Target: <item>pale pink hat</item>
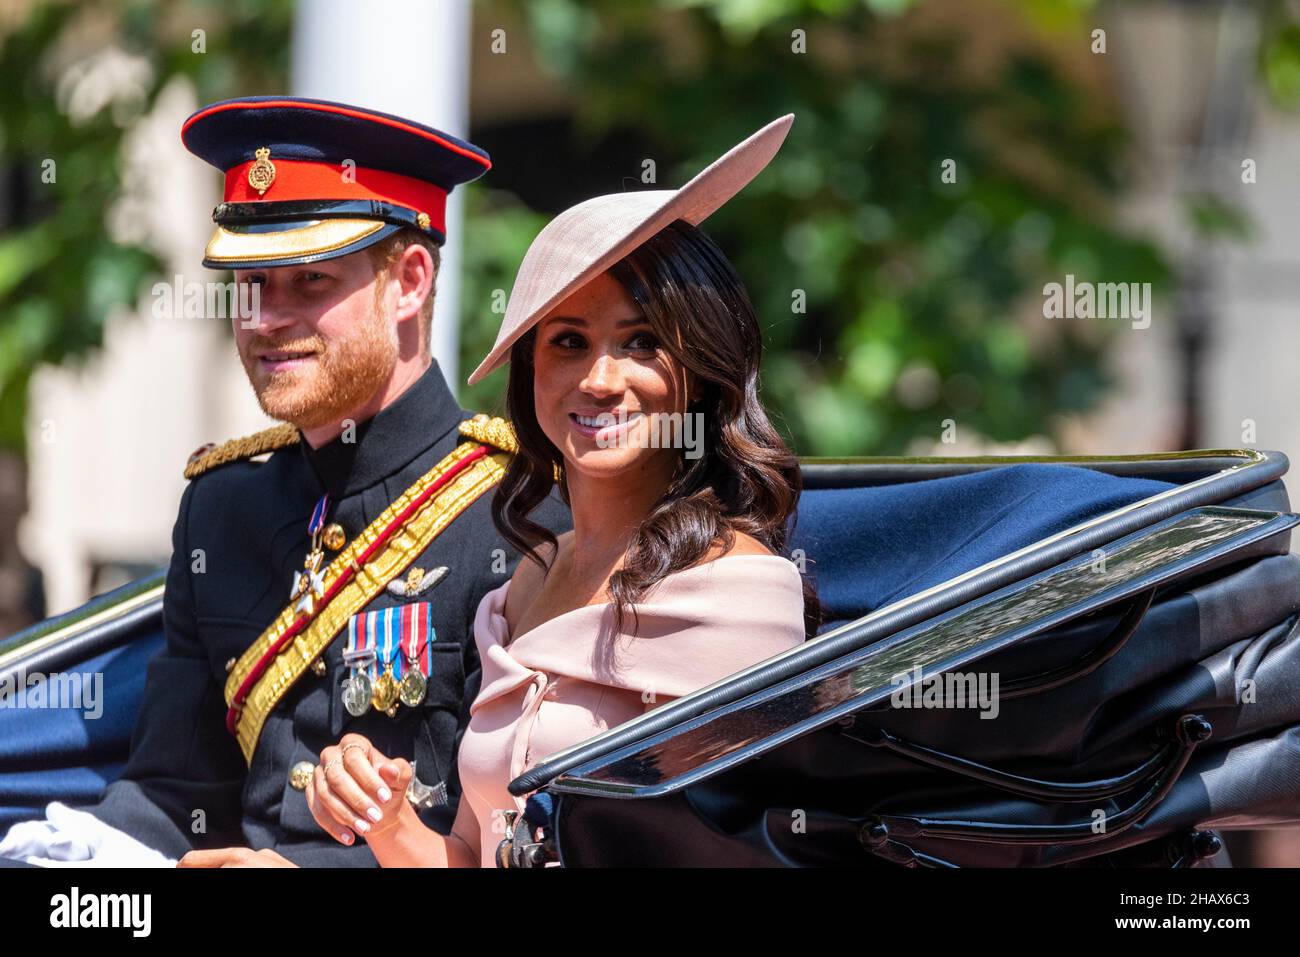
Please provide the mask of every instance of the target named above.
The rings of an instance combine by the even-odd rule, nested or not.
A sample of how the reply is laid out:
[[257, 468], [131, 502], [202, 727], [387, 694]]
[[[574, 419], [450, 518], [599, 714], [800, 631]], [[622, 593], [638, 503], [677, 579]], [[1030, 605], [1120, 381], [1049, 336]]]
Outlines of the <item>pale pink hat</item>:
[[512, 345], [561, 301], [679, 218], [697, 226], [752, 180], [774, 157], [795, 118], [792, 113], [776, 119], [728, 151], [678, 190], [637, 191], [597, 196], [570, 208], [548, 223], [529, 246], [515, 280], [495, 345], [468, 380], [473, 385], [507, 361]]

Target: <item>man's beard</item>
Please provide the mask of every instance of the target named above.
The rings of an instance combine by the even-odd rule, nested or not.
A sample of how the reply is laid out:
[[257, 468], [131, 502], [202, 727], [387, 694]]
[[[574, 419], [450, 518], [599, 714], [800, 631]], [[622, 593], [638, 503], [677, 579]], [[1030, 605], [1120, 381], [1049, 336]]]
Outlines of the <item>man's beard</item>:
[[[272, 418], [286, 422], [305, 430], [332, 424], [341, 425], [346, 418], [353, 416], [391, 377], [398, 358], [398, 344], [395, 333], [376, 315], [346, 340], [329, 341], [318, 335], [305, 338], [280, 340], [259, 336], [249, 341], [239, 355], [262, 411]], [[314, 354], [304, 368], [263, 374], [256, 353], [265, 351], [310, 352]]]

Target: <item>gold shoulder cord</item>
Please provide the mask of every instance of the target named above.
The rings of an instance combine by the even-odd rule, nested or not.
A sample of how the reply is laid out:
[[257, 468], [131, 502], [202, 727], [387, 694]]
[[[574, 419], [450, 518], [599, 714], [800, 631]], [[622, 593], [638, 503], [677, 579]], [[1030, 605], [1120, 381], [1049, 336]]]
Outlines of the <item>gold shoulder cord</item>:
[[[221, 465], [258, 456], [298, 443], [301, 437], [297, 427], [283, 423], [262, 431], [222, 443], [205, 445], [190, 456], [183, 473], [185, 479], [191, 479]], [[513, 454], [517, 451], [517, 443], [512, 427], [507, 420], [480, 413], [460, 424], [459, 431], [464, 436]]]
[[[445, 527], [503, 476], [511, 454], [506, 450], [493, 452], [472, 464], [395, 532], [379, 553], [371, 557], [327, 605], [319, 607], [311, 623], [276, 656], [250, 690], [237, 717], [236, 736], [245, 759], [250, 762], [266, 719], [278, 702], [340, 632], [348, 620], [410, 566]], [[507, 422], [478, 415], [460, 425], [460, 433], [475, 441], [463, 442], [395, 500], [390, 506], [337, 556], [326, 571], [325, 586], [327, 590], [385, 530], [408, 505], [482, 443], [500, 449], [514, 438]], [[229, 706], [250, 672], [297, 618], [295, 606], [289, 605], [235, 663], [225, 684], [225, 701]]]
[[[518, 452], [517, 438], [509, 421], [499, 417], [490, 417], [485, 414], [478, 414], [460, 425], [460, 433], [478, 441], [506, 451], [513, 455]], [[559, 465], [555, 465], [553, 478], [557, 484], [563, 482], [563, 474]]]
[[297, 427], [287, 424], [282, 424], [254, 434], [228, 441], [219, 445], [206, 445], [191, 455], [183, 472], [184, 478], [192, 479], [215, 467], [239, 460], [247, 459], [298, 443], [301, 439]]
[[461, 423], [459, 429], [460, 433], [474, 440], [513, 454], [518, 451], [517, 440], [511, 425], [507, 420], [499, 417], [491, 417], [481, 413]]

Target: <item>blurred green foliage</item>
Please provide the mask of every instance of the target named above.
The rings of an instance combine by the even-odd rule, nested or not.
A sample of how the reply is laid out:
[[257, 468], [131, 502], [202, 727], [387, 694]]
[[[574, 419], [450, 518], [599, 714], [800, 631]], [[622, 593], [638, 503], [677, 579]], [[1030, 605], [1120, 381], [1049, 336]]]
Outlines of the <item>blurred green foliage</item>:
[[[513, 285], [515, 273], [533, 239], [546, 223], [547, 216], [530, 209], [508, 193], [492, 189], [481, 180], [466, 186], [465, 217], [466, 228], [462, 237], [463, 270], [460, 294], [461, 328], [459, 355], [461, 385], [458, 397], [464, 407], [503, 415], [505, 411], [504, 394], [507, 371], [499, 370], [472, 387], [463, 382], [493, 347], [505, 309], [505, 302]], [[441, 321], [435, 306], [435, 321]]]
[[226, 96], [231, 89], [282, 88], [287, 65], [292, 0], [205, 2], [101, 0], [33, 5], [29, 15], [0, 38], [0, 156], [10, 202], [0, 242], [0, 448], [23, 453], [29, 379], [39, 365], [79, 359], [101, 344], [105, 323], [115, 307], [132, 306], [161, 263], [154, 249], [113, 241], [107, 219], [121, 191], [122, 143], [130, 124], [152, 106], [160, 90], [177, 75], [189, 76], [202, 98]]
[[[900, 453], [914, 438], [936, 439], [944, 419], [1000, 442], [1053, 431], [1056, 415], [1090, 409], [1107, 388], [1106, 341], [1095, 325], [1037, 319], [1043, 284], [1073, 272], [1079, 280], [1168, 283], [1169, 271], [1158, 250], [1115, 226], [1127, 141], [1114, 104], [1099, 101], [1041, 54], [1025, 52], [978, 71], [966, 68], [967, 40], [953, 28], [897, 29], [924, 0], [625, 0], [616, 4], [555, 0], [493, 0], [476, 4], [476, 17], [499, 11], [522, 23], [541, 63], [572, 89], [576, 128], [585, 143], [610, 131], [634, 131], [660, 156], [658, 188], [677, 187], [721, 152], [782, 112], [798, 115], [789, 139], [770, 169], [706, 224], [746, 280], [768, 335], [763, 397], [800, 454]], [[0, 243], [0, 447], [22, 450], [28, 380], [35, 367], [82, 357], [97, 346], [113, 307], [133, 304], [160, 264], [154, 250], [112, 242], [106, 223], [119, 188], [122, 135], [174, 76], [190, 77], [200, 101], [286, 89], [293, 0], [87, 0], [37, 6], [0, 38], [0, 157], [19, 206], [9, 209]], [[504, 291], [543, 217], [491, 188], [491, 181], [469, 188], [462, 314], [462, 369], [472, 369], [493, 341]], [[107, 96], [98, 109], [73, 121], [66, 100], [69, 69], [112, 47], [147, 66], [138, 96], [124, 103]], [[1276, 101], [1300, 103], [1300, 40], [1289, 19], [1272, 16], [1261, 45], [1261, 74]], [[1086, 45], [1088, 0], [1004, 0], [1035, 30], [1064, 31]], [[1233, 210], [1209, 199], [1190, 207], [1194, 226], [1225, 236], [1244, 236], [1245, 225]], [[470, 406], [496, 408], [505, 377], [500, 372], [461, 397]], [[791, 50], [795, 30], [806, 31], [807, 53]], [[942, 181], [943, 161], [953, 160], [956, 183]], [[55, 182], [42, 181], [45, 160], [56, 162]]]
[[1296, 22], [1295, 6], [1283, 0], [1261, 0], [1262, 16], [1262, 32], [1259, 50], [1259, 66], [1265, 87], [1272, 101], [1282, 108], [1294, 110], [1300, 107], [1300, 23]]
[[[544, 67], [583, 94], [573, 99], [578, 127], [588, 137], [625, 127], [651, 138], [653, 157], [676, 157], [675, 167], [659, 162], [658, 188], [676, 187], [743, 137], [784, 112], [797, 114], [790, 136], [769, 169], [705, 224], [744, 277], [767, 335], [762, 397], [800, 454], [902, 453], [914, 438], [938, 440], [945, 420], [999, 442], [1052, 433], [1055, 414], [1086, 411], [1097, 402], [1109, 382], [1098, 325], [1042, 320], [1042, 286], [1069, 273], [1082, 280], [1167, 283], [1170, 273], [1157, 249], [1114, 225], [1127, 141], [1113, 104], [1099, 103], [1040, 55], [1016, 54], [989, 71], [964, 69], [965, 38], [952, 31], [888, 29], [911, 3], [855, 0], [639, 0], [594, 6], [570, 0], [502, 0], [496, 7], [527, 24], [529, 39]], [[469, 339], [484, 339], [474, 325], [493, 317], [466, 316]], [[956, 182], [943, 182], [944, 161], [951, 160]], [[1089, 35], [1080, 22], [1074, 29], [1085, 50]], [[1041, 4], [1027, 4], [1026, 16], [1042, 15]], [[807, 52], [792, 51], [802, 29]]]

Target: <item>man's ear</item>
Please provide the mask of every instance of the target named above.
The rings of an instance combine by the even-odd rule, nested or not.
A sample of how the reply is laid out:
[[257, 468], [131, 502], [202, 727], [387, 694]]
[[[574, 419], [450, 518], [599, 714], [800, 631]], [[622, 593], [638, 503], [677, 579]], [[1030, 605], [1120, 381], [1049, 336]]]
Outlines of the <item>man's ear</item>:
[[433, 295], [437, 276], [437, 269], [429, 252], [423, 245], [414, 242], [407, 245], [390, 271], [392, 276], [398, 280], [400, 288], [398, 310], [399, 318], [417, 317], [426, 298]]

